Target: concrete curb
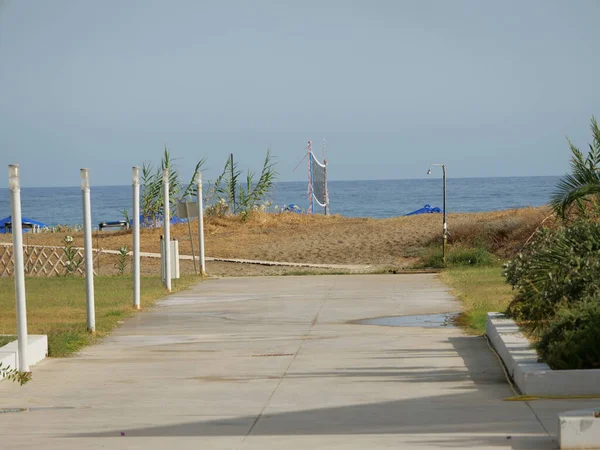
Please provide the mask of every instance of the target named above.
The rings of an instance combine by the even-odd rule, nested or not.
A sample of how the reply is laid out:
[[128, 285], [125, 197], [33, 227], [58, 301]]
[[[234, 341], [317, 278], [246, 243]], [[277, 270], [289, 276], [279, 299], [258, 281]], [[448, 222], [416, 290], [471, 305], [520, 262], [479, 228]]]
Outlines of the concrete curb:
[[538, 361], [538, 354], [531, 346], [528, 340], [519, 330], [515, 322], [500, 313], [488, 313], [486, 328], [486, 333], [492, 344], [502, 359], [510, 375], [522, 393], [526, 395], [555, 396], [600, 395], [600, 369], [578, 370], [553, 370], [546, 364]]
[[[28, 351], [27, 353], [29, 365], [32, 366], [45, 359], [48, 354], [48, 340], [46, 335], [28, 335]], [[18, 341], [15, 340], [0, 348], [0, 361], [3, 367], [9, 367], [19, 369], [18, 364]], [[4, 378], [0, 374], [0, 379]]]

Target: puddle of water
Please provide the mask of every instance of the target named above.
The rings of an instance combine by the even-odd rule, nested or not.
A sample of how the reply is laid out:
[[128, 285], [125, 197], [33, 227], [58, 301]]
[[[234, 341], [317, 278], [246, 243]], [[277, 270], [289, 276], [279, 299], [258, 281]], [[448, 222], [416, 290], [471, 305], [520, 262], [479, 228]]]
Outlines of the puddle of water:
[[393, 316], [359, 320], [351, 323], [370, 325], [402, 327], [424, 327], [429, 328], [450, 327], [454, 327], [452, 319], [459, 313], [443, 313], [441, 314], [431, 314], [402, 316]]

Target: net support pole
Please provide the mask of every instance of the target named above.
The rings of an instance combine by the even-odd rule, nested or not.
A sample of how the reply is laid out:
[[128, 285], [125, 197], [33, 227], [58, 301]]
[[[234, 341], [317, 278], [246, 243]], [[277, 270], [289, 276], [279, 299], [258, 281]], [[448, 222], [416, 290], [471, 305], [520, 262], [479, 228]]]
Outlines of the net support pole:
[[231, 200], [233, 207], [231, 213], [234, 214], [236, 213], [236, 196], [234, 178], [235, 174], [234, 167], [234, 156], [232, 152], [230, 155], [230, 177], [231, 184], [230, 182], [231, 192]]
[[308, 154], [308, 159], [309, 181], [308, 185], [309, 203], [309, 207], [311, 214], [314, 214], [314, 199], [313, 184], [312, 157], [312, 143], [313, 142], [309, 141], [307, 146]]
[[324, 175], [323, 180], [325, 200], [324, 213], [326, 216], [330, 214], [329, 205], [329, 200], [327, 184], [327, 160], [324, 160]]

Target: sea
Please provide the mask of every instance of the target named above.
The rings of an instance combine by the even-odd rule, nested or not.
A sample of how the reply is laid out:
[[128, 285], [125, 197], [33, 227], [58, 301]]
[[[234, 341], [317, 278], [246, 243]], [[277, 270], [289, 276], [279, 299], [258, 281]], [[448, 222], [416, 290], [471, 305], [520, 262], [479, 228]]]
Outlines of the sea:
[[[328, 183], [331, 213], [351, 217], [387, 218], [405, 215], [426, 206], [443, 208], [443, 185], [441, 177], [428, 179], [332, 181]], [[447, 208], [448, 213], [494, 211], [544, 205], [548, 203], [559, 178], [547, 177], [451, 178], [447, 180]], [[77, 225], [82, 223], [82, 204], [80, 187], [21, 187], [22, 216], [42, 222], [50, 226], [59, 225]], [[132, 186], [91, 186], [92, 221], [95, 229], [100, 222], [124, 219], [122, 211], [127, 210], [131, 216]], [[270, 197], [271, 210], [294, 204], [306, 212], [309, 208], [306, 182], [280, 182], [275, 185]], [[3, 187], [0, 191], [0, 220], [11, 214], [9, 190]], [[323, 213], [323, 209], [315, 204], [314, 213]]]

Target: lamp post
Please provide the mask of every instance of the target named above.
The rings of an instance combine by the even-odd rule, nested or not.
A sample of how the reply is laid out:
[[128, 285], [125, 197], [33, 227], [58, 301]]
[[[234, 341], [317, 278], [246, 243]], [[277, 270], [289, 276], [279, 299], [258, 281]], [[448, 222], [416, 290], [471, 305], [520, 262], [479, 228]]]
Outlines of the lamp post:
[[448, 234], [446, 216], [446, 169], [444, 164], [431, 164], [427, 173], [427, 175], [431, 175], [431, 167], [437, 166], [442, 168], [443, 174], [443, 246], [442, 251], [443, 249], [442, 257], [444, 266], [446, 263], [446, 256], [447, 234]]
[[132, 169], [132, 180], [133, 202], [133, 305], [135, 309], [140, 309], [140, 214], [139, 207], [140, 185], [140, 168], [135, 165]]
[[83, 167], [80, 171], [82, 196], [84, 235], [84, 250], [85, 272], [86, 298], [87, 320], [87, 327], [89, 332], [95, 333], [95, 310], [94, 287], [94, 280], [92, 242], [91, 207], [89, 169]]
[[21, 372], [29, 372], [29, 366], [27, 354], [28, 346], [28, 338], [26, 308], [26, 298], [24, 272], [24, 260], [23, 251], [22, 228], [21, 203], [20, 194], [20, 182], [19, 165], [9, 165], [9, 186], [11, 201], [11, 210], [14, 268], [14, 277], [16, 304], [17, 324], [18, 354], [18, 370]]

